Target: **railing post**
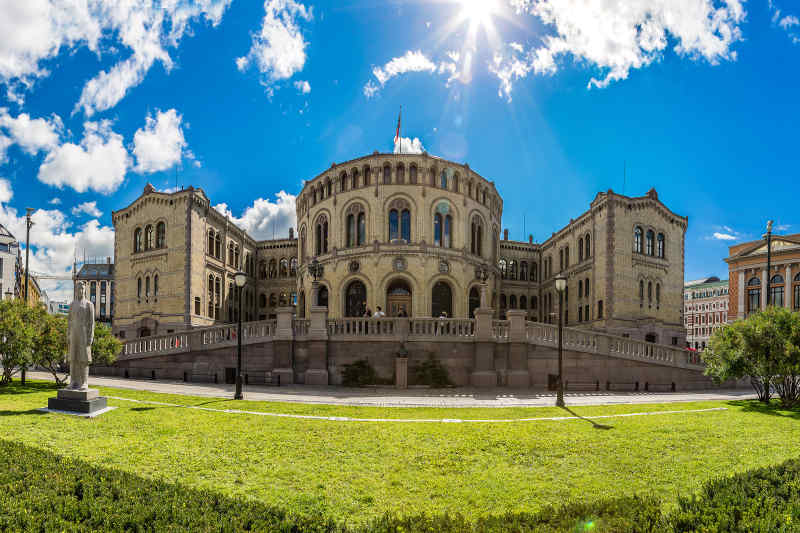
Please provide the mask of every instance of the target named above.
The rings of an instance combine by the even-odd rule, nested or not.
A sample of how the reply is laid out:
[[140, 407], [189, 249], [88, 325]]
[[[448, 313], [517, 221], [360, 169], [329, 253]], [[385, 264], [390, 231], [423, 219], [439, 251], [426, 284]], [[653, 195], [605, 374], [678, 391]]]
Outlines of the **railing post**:
[[528, 368], [527, 355], [526, 312], [525, 310], [512, 309], [507, 311], [507, 316], [510, 322], [508, 335], [509, 347], [509, 370], [507, 374], [507, 385], [510, 387], [519, 387], [526, 388], [530, 386], [530, 378]]
[[479, 387], [493, 387], [497, 386], [497, 372], [494, 366], [494, 356], [495, 340], [492, 334], [492, 325], [493, 309], [480, 307], [475, 310], [475, 353], [473, 371], [470, 377], [470, 381], [471, 385]]
[[307, 350], [309, 355], [308, 368], [305, 373], [305, 384], [310, 385], [329, 385], [329, 377], [327, 367], [328, 360], [327, 356], [328, 332], [327, 326], [328, 308], [321, 306], [312, 306], [310, 309], [310, 320], [309, 329], [307, 337]]
[[293, 307], [280, 307], [276, 309], [276, 329], [273, 341], [274, 367], [272, 372], [280, 377], [280, 383], [290, 384], [294, 383], [294, 375], [292, 358], [294, 337], [292, 326], [293, 311]]

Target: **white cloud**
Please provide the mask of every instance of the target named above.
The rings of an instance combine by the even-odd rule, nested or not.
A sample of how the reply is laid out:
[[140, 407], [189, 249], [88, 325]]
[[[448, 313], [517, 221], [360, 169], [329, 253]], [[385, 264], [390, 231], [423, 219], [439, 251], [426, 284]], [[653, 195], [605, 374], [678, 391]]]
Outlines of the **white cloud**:
[[775, 230], [778, 231], [787, 231], [793, 226], [790, 224], [780, 224], [775, 226]]
[[68, 186], [79, 192], [84, 192], [90, 189], [102, 193], [113, 193], [122, 183], [130, 163], [128, 153], [123, 144], [121, 135], [114, 133], [108, 121], [86, 122], [84, 126], [84, 137], [80, 145], [65, 143], [48, 153], [38, 172], [38, 179], [44, 183], [58, 187]]
[[378, 90], [384, 86], [387, 81], [396, 76], [404, 74], [408, 72], [425, 72], [434, 73], [438, 70], [436, 64], [420, 51], [413, 51], [409, 50], [403, 56], [395, 57], [381, 67], [374, 67], [372, 73], [377, 83], [370, 79], [363, 89], [365, 96], [372, 97]]
[[294, 83], [295, 88], [303, 94], [307, 94], [310, 93], [311, 89], [309, 82], [304, 80], [299, 80], [295, 82]]
[[62, 121], [57, 115], [53, 115], [49, 120], [41, 118], [33, 119], [26, 113], [21, 113], [15, 118], [11, 116], [6, 108], [0, 108], [0, 131], [5, 131], [7, 142], [0, 141], [0, 160], [2, 160], [3, 144], [6, 148], [12, 144], [18, 144], [27, 154], [34, 155], [40, 151], [50, 151], [59, 144], [59, 134], [63, 127]]
[[75, 217], [83, 213], [95, 218], [102, 216], [102, 212], [97, 208], [96, 201], [82, 203], [72, 209], [71, 212]]
[[5, 163], [7, 150], [13, 143], [12, 139], [4, 135], [0, 134], [0, 164]]
[[183, 152], [187, 145], [181, 126], [182, 117], [174, 108], [164, 112], [158, 111], [155, 118], [149, 115], [146, 118], [146, 125], [135, 132], [133, 153], [137, 159], [136, 171], [142, 173], [150, 173], [165, 170], [181, 162]]
[[713, 238], [714, 239], [719, 240], [723, 240], [728, 241], [737, 240], [738, 238], [737, 236], [725, 233], [718, 232], [714, 232], [712, 236]]
[[61, 203], [61, 199], [57, 197], [55, 197], [48, 201], [48, 204], [53, 205], [60, 205]]
[[276, 194], [276, 201], [260, 198], [255, 200], [252, 206], [247, 207], [240, 218], [236, 218], [228, 208], [227, 204], [223, 203], [213, 206], [216, 210], [228, 217], [238, 226], [246, 231], [254, 238], [258, 240], [277, 238], [287, 238], [289, 227], [296, 228], [296, 214], [295, 205], [296, 197], [282, 190]]
[[599, 69], [601, 76], [591, 78], [587, 87], [605, 87], [614, 81], [626, 79], [631, 69], [642, 68], [659, 59], [672, 41], [674, 53], [696, 60], [701, 58], [714, 65], [723, 60], [736, 60], [736, 52], [731, 49], [733, 44], [742, 39], [740, 24], [746, 19], [742, 0], [580, 0], [511, 0], [518, 13], [528, 13], [553, 30], [541, 38], [541, 44], [524, 51], [518, 43], [511, 43], [506, 51], [497, 55], [489, 68], [500, 80], [500, 94], [510, 100], [513, 80], [526, 77], [531, 71], [537, 74], [553, 74], [559, 69], [558, 60], [566, 56]]
[[[34, 223], [31, 229], [30, 241], [31, 245], [30, 267], [32, 272], [37, 272], [68, 276], [71, 269], [74, 255], [76, 250], [81, 257], [85, 253], [88, 257], [100, 257], [113, 256], [114, 232], [112, 227], [102, 226], [93, 218], [77, 228], [72, 225], [60, 210], [40, 210], [33, 212], [32, 219]], [[0, 222], [19, 238], [25, 235], [25, 216], [9, 205], [12, 195], [10, 182], [0, 179]], [[56, 299], [71, 299], [72, 281], [41, 280], [40, 285], [47, 290], [49, 297]]]
[[310, 21], [313, 17], [311, 8], [293, 0], [265, 0], [264, 5], [265, 14], [260, 32], [253, 35], [251, 47], [247, 54], [236, 59], [237, 68], [243, 72], [253, 65], [262, 75], [262, 83], [267, 89], [268, 95], [272, 95], [275, 83], [290, 78], [296, 73], [302, 70], [305, 64], [307, 43], [302, 34], [299, 24], [303, 20]]
[[411, 138], [401, 137], [398, 142], [395, 143], [394, 149], [394, 153], [419, 154], [423, 153], [425, 149], [422, 145], [420, 140], [416, 137], [412, 140]]

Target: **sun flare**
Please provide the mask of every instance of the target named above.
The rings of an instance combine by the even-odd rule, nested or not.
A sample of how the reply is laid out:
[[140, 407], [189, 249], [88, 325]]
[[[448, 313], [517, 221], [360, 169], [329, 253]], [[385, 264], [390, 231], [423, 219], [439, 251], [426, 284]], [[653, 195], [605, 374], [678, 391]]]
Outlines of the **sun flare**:
[[498, 8], [498, 4], [497, 0], [461, 0], [462, 6], [462, 17], [472, 24], [480, 25], [484, 25], [490, 21], [492, 16]]

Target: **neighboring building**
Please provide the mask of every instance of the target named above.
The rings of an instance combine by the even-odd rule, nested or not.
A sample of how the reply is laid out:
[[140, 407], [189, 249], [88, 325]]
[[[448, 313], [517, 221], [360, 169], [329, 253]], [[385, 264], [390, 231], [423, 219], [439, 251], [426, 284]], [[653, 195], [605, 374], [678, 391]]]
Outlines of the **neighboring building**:
[[8, 299], [18, 297], [19, 291], [17, 274], [20, 270], [19, 259], [19, 244], [15, 237], [0, 223], [0, 299]]
[[791, 235], [772, 235], [771, 244], [771, 272], [767, 273], [767, 245], [766, 238], [729, 247], [729, 257], [725, 259], [729, 266], [730, 291], [729, 296], [729, 316], [731, 320], [744, 318], [753, 312], [765, 309], [767, 304], [767, 282], [769, 278], [769, 304], [800, 311], [800, 233]]
[[600, 329], [637, 339], [683, 346], [685, 334], [680, 316], [686, 218], [673, 213], [660, 202], [654, 189], [642, 197], [626, 197], [610, 191], [598, 194], [585, 212], [541, 244], [499, 240], [503, 202], [493, 184], [466, 166], [423, 154], [375, 154], [333, 166], [306, 183], [296, 199], [298, 238], [256, 241], [214, 209], [202, 189], [190, 188], [172, 193], [159, 193], [150, 184], [130, 206], [114, 212], [117, 313], [113, 329], [123, 337], [131, 338], [236, 320], [237, 304], [232, 275], [241, 268], [251, 276], [244, 290], [243, 320], [271, 318], [278, 307], [296, 305], [298, 316], [306, 316], [312, 304], [309, 264], [314, 257], [325, 267], [316, 304], [328, 306], [328, 317], [361, 316], [366, 308], [382, 307], [387, 315], [470, 317], [480, 301], [476, 265], [488, 265], [489, 301], [499, 318], [511, 309], [526, 309], [529, 319], [552, 322], [556, 307], [554, 278], [560, 271], [568, 276], [565, 318], [568, 324]]
[[716, 276], [702, 279], [686, 282], [684, 290], [683, 316], [687, 334], [686, 339], [688, 347], [701, 351], [707, 347], [712, 333], [728, 321], [728, 297], [729, 288], [728, 280], [720, 280]]
[[86, 293], [87, 297], [93, 304], [95, 308], [95, 317], [96, 321], [111, 324], [114, 316], [114, 266], [109, 256], [104, 263], [84, 263], [75, 277], [75, 281], [83, 281], [86, 285]]
[[65, 301], [61, 301], [49, 300], [48, 312], [51, 314], [58, 315], [68, 315], [70, 306], [70, 303]]
[[[46, 307], [46, 293], [43, 292], [35, 275], [29, 275], [27, 281], [28, 285], [27, 300], [30, 304], [43, 303]], [[24, 267], [20, 267], [18, 271], [19, 285], [19, 297], [25, 299], [26, 293], [26, 280]]]

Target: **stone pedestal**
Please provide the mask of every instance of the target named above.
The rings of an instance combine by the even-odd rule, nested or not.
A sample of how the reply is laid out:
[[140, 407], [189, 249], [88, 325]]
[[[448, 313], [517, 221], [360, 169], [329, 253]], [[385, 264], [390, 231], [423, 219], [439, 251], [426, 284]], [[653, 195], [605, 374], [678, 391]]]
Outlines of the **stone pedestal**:
[[70, 389], [60, 389], [57, 394], [57, 398], [48, 398], [48, 409], [78, 413], [83, 414], [91, 414], [107, 408], [107, 398], [99, 396], [99, 391], [95, 389], [78, 390]]
[[271, 374], [278, 375], [280, 380], [279, 382], [281, 386], [286, 385], [290, 385], [294, 383], [294, 372], [292, 368], [275, 368]]
[[398, 389], [407, 389], [408, 383], [408, 357], [396, 357], [395, 361], [396, 387]]
[[316, 369], [312, 368], [305, 371], [305, 385], [311, 385], [328, 386], [329, 374], [327, 370], [320, 369]]
[[475, 356], [474, 360], [473, 371], [470, 376], [470, 385], [477, 387], [496, 387], [498, 384], [498, 375], [494, 365], [494, 349], [495, 343], [492, 334], [492, 319], [493, 311], [488, 308], [477, 308], [475, 312]]

